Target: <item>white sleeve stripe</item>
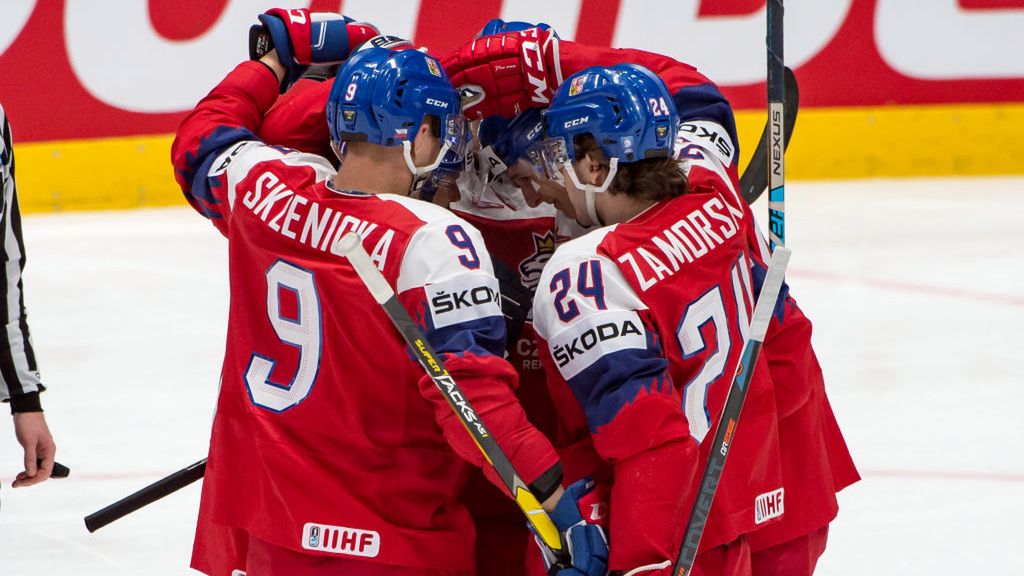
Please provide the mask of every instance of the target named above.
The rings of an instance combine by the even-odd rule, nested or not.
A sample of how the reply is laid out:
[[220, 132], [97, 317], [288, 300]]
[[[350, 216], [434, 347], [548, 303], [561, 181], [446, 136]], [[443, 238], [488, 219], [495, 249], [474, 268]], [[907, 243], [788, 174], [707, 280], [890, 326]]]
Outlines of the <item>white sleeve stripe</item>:
[[[396, 284], [396, 292], [401, 293], [408, 290], [480, 273], [493, 277], [493, 269], [490, 257], [482, 238], [478, 231], [468, 223], [445, 211], [447, 217], [443, 220], [435, 220], [420, 227], [413, 235], [406, 246]], [[456, 247], [445, 234], [449, 226], [459, 226], [467, 236], [472, 245], [473, 251]], [[474, 254], [477, 267], [467, 266], [463, 261], [474, 264]]]
[[315, 172], [317, 182], [329, 179], [335, 174], [335, 170], [327, 160], [316, 155], [292, 151], [284, 151], [267, 145], [259, 141], [242, 141], [232, 145], [216, 157], [207, 176], [214, 177], [227, 173], [227, 191], [229, 207], [233, 209], [239, 182], [249, 175], [258, 163], [277, 160], [288, 166], [312, 168]]

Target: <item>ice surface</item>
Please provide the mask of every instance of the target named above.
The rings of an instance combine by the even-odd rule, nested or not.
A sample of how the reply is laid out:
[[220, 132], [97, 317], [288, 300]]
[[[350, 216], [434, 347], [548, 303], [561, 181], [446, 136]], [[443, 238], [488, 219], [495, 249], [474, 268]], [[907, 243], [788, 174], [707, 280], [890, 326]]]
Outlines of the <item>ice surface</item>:
[[[797, 182], [788, 185], [787, 237], [794, 252], [788, 281], [815, 326], [814, 342], [824, 367], [830, 398], [865, 480], [840, 494], [841, 509], [817, 574], [1024, 574], [1024, 556], [1013, 546], [1024, 532], [1024, 369], [1020, 330], [1024, 320], [1024, 177], [901, 181]], [[45, 382], [52, 388], [44, 396], [47, 417], [58, 444], [58, 459], [72, 468], [72, 477], [27, 489], [12, 490], [9, 483], [20, 467], [20, 454], [7, 417], [0, 417], [0, 575], [186, 575], [199, 494], [198, 483], [95, 533], [86, 533], [82, 517], [204, 456], [216, 392], [227, 307], [226, 244], [201, 217], [183, 209], [34, 216], [23, 219], [29, 261], [25, 276], [31, 328]]]

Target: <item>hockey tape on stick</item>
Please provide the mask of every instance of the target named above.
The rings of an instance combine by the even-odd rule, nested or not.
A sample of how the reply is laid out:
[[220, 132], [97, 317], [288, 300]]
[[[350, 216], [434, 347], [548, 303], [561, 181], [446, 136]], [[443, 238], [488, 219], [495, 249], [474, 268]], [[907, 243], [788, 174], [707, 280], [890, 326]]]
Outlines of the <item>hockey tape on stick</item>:
[[197, 481], [204, 476], [207, 460], [205, 458], [162, 479], [84, 518], [87, 530], [91, 533], [145, 506]]
[[540, 539], [551, 551], [555, 558], [562, 560], [569, 556], [563, 546], [559, 532], [546, 512], [515, 470], [507, 456], [502, 450], [431, 346], [422, 332], [409, 315], [382, 274], [370, 260], [357, 234], [349, 232], [335, 246], [334, 252], [347, 258], [373, 297], [382, 307], [407, 344], [421, 366], [432, 380], [485, 457], [500, 477]]
[[718, 424], [708, 460], [686, 529], [673, 572], [673, 576], [685, 576], [690, 573], [724, 467], [732, 438], [735, 434], [744, 401], [763, 341], [780, 293], [791, 251], [780, 244], [775, 250], [753, 313], [748, 339], [745, 344], [739, 366], [729, 391]]

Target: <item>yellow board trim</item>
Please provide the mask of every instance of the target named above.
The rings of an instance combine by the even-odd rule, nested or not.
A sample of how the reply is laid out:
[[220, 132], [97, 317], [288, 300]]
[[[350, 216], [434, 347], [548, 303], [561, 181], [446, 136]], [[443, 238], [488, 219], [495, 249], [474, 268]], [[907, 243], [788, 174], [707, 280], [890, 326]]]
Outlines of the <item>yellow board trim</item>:
[[174, 135], [157, 135], [83, 140], [20, 143], [15, 140], [16, 175], [21, 209], [25, 213], [117, 209], [179, 205], [185, 201], [175, 181], [169, 153]]
[[[786, 153], [786, 176], [793, 179], [850, 179], [855, 178], [992, 175], [1024, 173], [1024, 103], [975, 105], [971, 104], [867, 107], [853, 108], [813, 108], [800, 110], [792, 141]], [[736, 113], [741, 146], [741, 167], [747, 164], [763, 128], [766, 117], [763, 112], [741, 111]]]
[[[846, 179], [855, 178], [1024, 174], [1024, 103], [1008, 104], [973, 104], [801, 109], [795, 134], [786, 156], [787, 177], [791, 179]], [[174, 180], [170, 160], [171, 134], [86, 140], [16, 143], [17, 173], [21, 205], [24, 212], [45, 212], [114, 209], [182, 205], [184, 201]], [[746, 165], [764, 125], [764, 111], [738, 111], [737, 120], [742, 152], [741, 167]]]

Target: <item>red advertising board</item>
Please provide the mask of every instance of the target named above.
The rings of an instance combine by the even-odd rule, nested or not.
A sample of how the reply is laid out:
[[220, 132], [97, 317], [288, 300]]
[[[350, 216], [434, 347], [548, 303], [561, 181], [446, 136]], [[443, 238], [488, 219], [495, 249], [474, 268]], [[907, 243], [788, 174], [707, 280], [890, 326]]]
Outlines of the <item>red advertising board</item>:
[[[666, 53], [696, 65], [722, 84], [737, 109], [764, 106], [764, 0], [574, 0], [554, 2], [531, 0], [361, 0], [300, 2], [247, 0], [156, 0], [124, 2], [93, 2], [89, 0], [5, 0], [0, 25], [0, 99], [16, 123], [19, 141], [89, 138], [173, 132], [185, 111], [237, 61], [244, 58], [247, 27], [257, 12], [271, 5], [308, 6], [315, 10], [340, 10], [379, 25], [387, 32], [408, 36], [440, 55], [474, 35], [488, 18], [499, 17], [550, 22], [566, 38], [594, 44], [636, 47]], [[786, 3], [786, 57], [801, 82], [802, 106], [813, 107], [974, 102], [1024, 102], [1024, 0], [791, 0]]]

